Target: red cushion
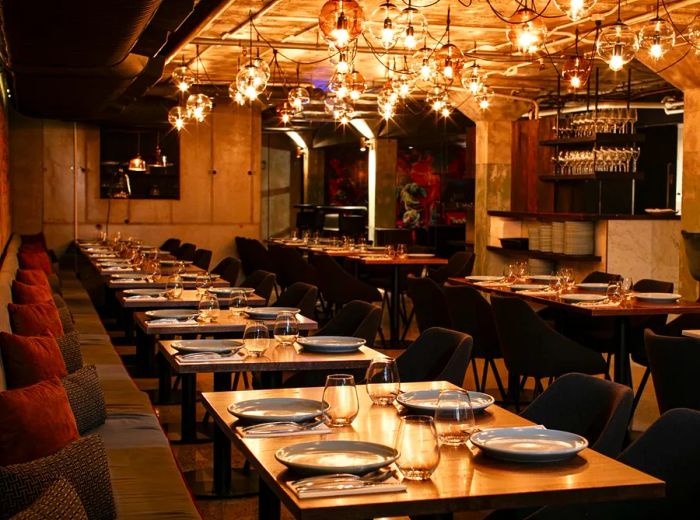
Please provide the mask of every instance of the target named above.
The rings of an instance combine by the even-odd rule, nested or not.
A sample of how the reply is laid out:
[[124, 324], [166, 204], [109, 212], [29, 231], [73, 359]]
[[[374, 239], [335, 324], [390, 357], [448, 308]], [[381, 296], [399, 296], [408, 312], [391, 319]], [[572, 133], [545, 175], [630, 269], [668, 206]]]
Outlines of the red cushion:
[[25, 244], [20, 245], [19, 250], [21, 252], [27, 252], [34, 253], [47, 252], [46, 248], [40, 243], [31, 243]]
[[39, 244], [44, 248], [42, 249], [47, 249], [46, 245], [46, 241], [43, 232], [40, 232], [35, 234], [24, 234], [20, 235], [21, 241], [22, 246], [26, 245]]
[[0, 349], [8, 388], [17, 388], [29, 386], [41, 381], [56, 377], [61, 378], [68, 375], [62, 354], [55, 338], [50, 335], [39, 337], [33, 337], [14, 335], [0, 331]]
[[44, 335], [47, 328], [54, 337], [60, 337], [64, 335], [63, 329], [58, 311], [54, 303], [20, 304], [8, 303], [8, 310], [13, 333], [25, 336], [39, 336]]
[[76, 422], [68, 400], [67, 394], [58, 378], [53, 378], [28, 387], [0, 392], [0, 466], [23, 463], [53, 454], [79, 438]]
[[51, 261], [47, 253], [43, 251], [39, 252], [20, 251], [18, 254], [19, 266], [23, 269], [42, 269], [47, 275], [52, 273]]
[[47, 285], [32, 285], [13, 280], [11, 289], [13, 302], [18, 304], [49, 303], [53, 303], [54, 302], [51, 290], [47, 282]]
[[34, 285], [43, 285], [50, 288], [50, 286], [47, 275], [43, 270], [39, 269], [18, 269], [16, 273], [16, 280], [17, 280], [25, 284]]

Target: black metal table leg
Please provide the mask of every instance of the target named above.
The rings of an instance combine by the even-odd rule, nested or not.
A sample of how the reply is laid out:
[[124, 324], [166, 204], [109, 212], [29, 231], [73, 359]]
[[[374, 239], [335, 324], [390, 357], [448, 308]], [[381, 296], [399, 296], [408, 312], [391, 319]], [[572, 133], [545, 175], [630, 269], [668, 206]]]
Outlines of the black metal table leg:
[[180, 425], [180, 439], [170, 439], [173, 444], [192, 444], [206, 442], [211, 442], [211, 438], [205, 435], [198, 435], [196, 415], [196, 374], [182, 374], [181, 422]]
[[619, 316], [616, 321], [616, 336], [618, 348], [614, 358], [614, 378], [615, 382], [629, 386], [631, 386], [630, 373], [630, 364], [628, 350], [628, 340], [629, 318], [625, 316]]
[[258, 513], [258, 518], [261, 520], [278, 520], [280, 517], [280, 502], [278, 498], [261, 478], [259, 484]]
[[399, 312], [400, 297], [399, 276], [400, 270], [398, 265], [392, 265], [392, 285], [391, 302], [390, 325], [390, 343], [392, 347], [397, 348], [399, 337]]
[[171, 399], [171, 377], [172, 373], [170, 365], [162, 354], [158, 353], [156, 356], [158, 369], [158, 379], [159, 383], [158, 390], [158, 404], [168, 403]]

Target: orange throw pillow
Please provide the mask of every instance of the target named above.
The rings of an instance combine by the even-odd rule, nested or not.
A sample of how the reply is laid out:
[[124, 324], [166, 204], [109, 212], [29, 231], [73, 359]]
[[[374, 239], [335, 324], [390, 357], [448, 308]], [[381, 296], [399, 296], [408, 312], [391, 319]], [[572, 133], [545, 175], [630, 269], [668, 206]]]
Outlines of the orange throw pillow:
[[39, 336], [44, 335], [47, 328], [54, 337], [60, 337], [64, 335], [64, 332], [58, 311], [54, 303], [21, 304], [9, 303], [8, 308], [11, 326], [13, 333], [24, 336]]
[[13, 280], [11, 289], [13, 302], [19, 304], [50, 303], [54, 303], [53, 295], [49, 286], [47, 285], [31, 285], [15, 280]]
[[20, 268], [25, 269], [42, 269], [47, 275], [52, 273], [51, 261], [47, 253], [43, 251], [38, 252], [20, 251], [18, 254], [18, 259]]
[[0, 353], [2, 360], [8, 388], [19, 388], [29, 386], [44, 380], [54, 377], [62, 378], [68, 375], [64, 360], [57, 342], [53, 336], [32, 337], [22, 336], [0, 332]]
[[57, 377], [28, 387], [0, 392], [0, 466], [23, 463], [54, 454], [67, 445], [79, 438], [76, 422], [65, 389]]
[[16, 273], [16, 280], [26, 284], [33, 285], [43, 285], [50, 288], [50, 284], [48, 280], [48, 277], [44, 271], [40, 269], [18, 269]]

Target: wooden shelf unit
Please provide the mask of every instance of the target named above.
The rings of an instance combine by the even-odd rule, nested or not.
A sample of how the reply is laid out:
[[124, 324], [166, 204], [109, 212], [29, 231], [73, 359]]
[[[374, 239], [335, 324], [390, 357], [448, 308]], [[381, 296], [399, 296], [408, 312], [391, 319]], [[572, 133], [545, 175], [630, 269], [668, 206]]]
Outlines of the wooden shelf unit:
[[545, 260], [560, 261], [578, 261], [599, 262], [601, 261], [601, 257], [597, 255], [572, 255], [557, 253], [546, 252], [534, 250], [514, 249], [488, 245], [486, 250], [501, 254], [512, 254]]

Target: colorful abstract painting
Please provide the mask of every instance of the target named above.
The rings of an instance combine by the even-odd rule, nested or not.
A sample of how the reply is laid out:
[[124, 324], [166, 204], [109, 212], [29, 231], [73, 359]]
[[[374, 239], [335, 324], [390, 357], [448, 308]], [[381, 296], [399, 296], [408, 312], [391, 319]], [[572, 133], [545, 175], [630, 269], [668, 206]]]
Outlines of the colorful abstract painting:
[[325, 173], [326, 203], [330, 205], [357, 205], [366, 206], [368, 202], [368, 169], [367, 154], [360, 151], [357, 145], [336, 145], [325, 148]]

